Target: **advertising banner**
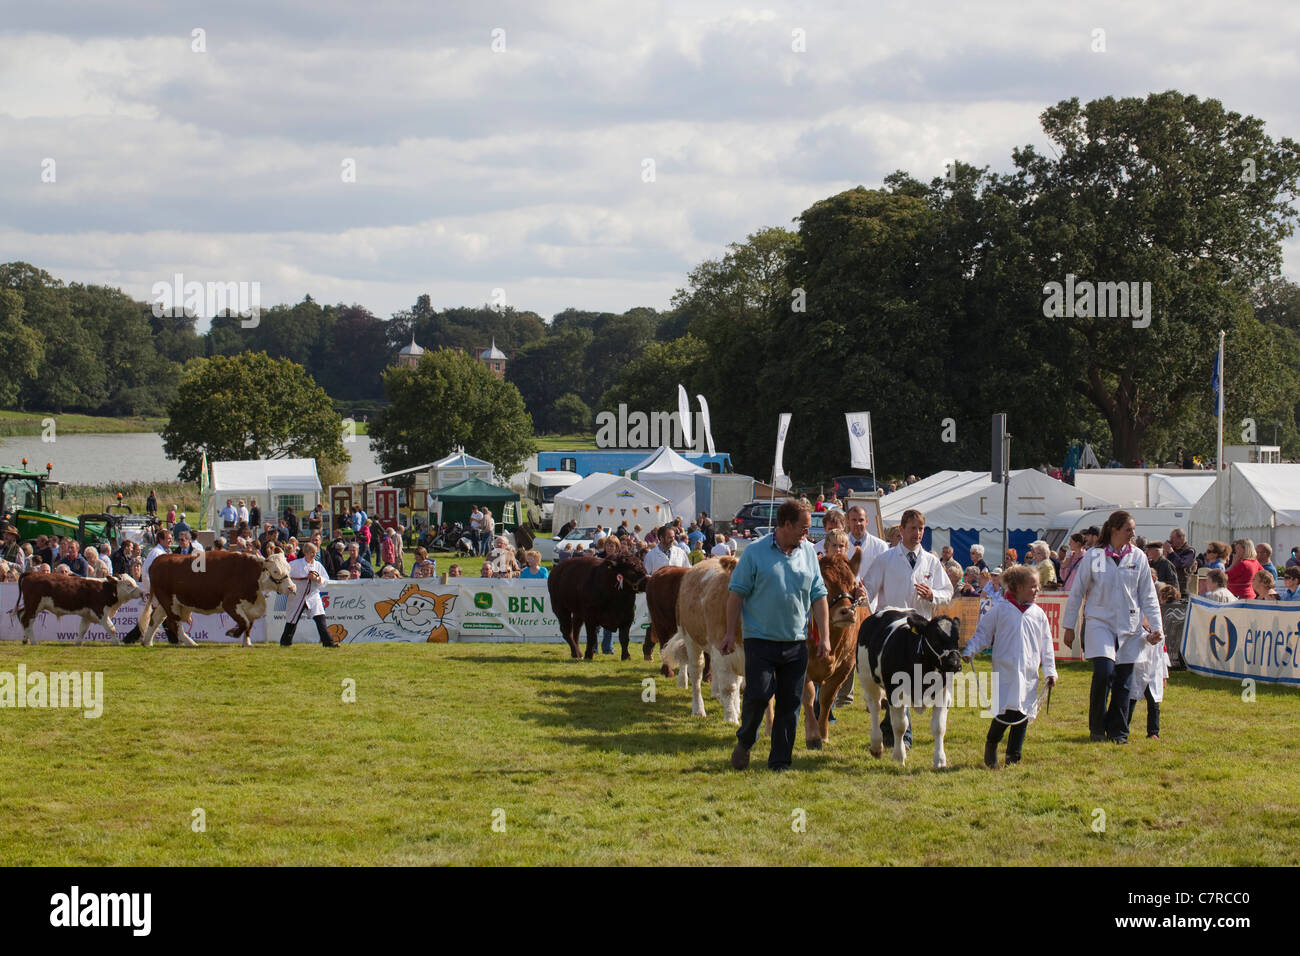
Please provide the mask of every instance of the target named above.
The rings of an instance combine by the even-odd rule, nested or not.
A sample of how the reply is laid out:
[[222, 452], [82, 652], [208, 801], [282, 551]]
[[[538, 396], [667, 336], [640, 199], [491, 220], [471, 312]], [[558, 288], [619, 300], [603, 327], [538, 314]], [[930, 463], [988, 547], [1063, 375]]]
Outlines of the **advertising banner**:
[[1189, 669], [1198, 673], [1235, 679], [1252, 678], [1259, 681], [1300, 684], [1300, 602], [1282, 602], [1253, 600], [1222, 604], [1195, 595], [1190, 598], [1182, 647], [1182, 655]]

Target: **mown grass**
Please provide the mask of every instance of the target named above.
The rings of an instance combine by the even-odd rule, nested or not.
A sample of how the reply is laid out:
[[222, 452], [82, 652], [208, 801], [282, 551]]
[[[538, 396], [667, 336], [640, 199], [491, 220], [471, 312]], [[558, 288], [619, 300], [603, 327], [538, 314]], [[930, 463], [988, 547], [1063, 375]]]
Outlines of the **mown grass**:
[[596, 450], [595, 434], [570, 434], [568, 435], [551, 435], [535, 436], [534, 442], [538, 451], [587, 450]]
[[[1244, 703], [1235, 683], [1177, 674], [1169, 686], [1160, 743], [1136, 737], [1127, 748], [1086, 742], [1087, 667], [1065, 663], [1051, 713], [1031, 726], [1021, 767], [989, 773], [980, 764], [986, 722], [970, 710], [950, 715], [947, 772], [930, 770], [928, 716], [917, 719], [917, 748], [906, 770], [870, 757], [862, 704], [841, 712], [827, 749], [809, 753], [798, 738], [793, 772], [778, 776], [765, 770], [766, 740], [759, 742], [750, 771], [734, 773], [726, 762], [735, 737], [710, 698], [708, 718], [692, 718], [687, 693], [658, 678], [656, 701], [643, 702], [643, 678], [657, 677], [656, 666], [608, 658], [573, 663], [559, 645], [396, 645], [193, 650], [9, 645], [0, 647], [0, 669], [103, 670], [106, 701], [97, 721], [63, 710], [0, 710], [0, 865], [562, 864], [772, 864], [1293, 865], [1300, 861], [1299, 772], [1295, 731], [1300, 704], [1294, 691], [1262, 686], [1254, 703]], [[355, 680], [356, 703], [342, 702], [344, 679]], [[206, 832], [191, 829], [197, 807], [206, 815]], [[1106, 812], [1104, 833], [1093, 832], [1097, 808]], [[805, 812], [806, 832], [791, 826]]]
[[166, 417], [107, 417], [68, 413], [8, 411], [0, 411], [0, 437], [40, 435], [46, 430], [45, 419], [53, 419], [56, 432], [65, 434], [158, 432], [167, 422]]

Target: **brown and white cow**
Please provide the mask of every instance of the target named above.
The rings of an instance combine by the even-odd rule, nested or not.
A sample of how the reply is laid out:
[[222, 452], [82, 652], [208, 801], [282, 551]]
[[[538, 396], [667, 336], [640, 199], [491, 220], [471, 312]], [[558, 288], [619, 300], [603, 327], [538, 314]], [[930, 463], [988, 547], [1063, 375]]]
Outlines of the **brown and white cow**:
[[86, 631], [91, 624], [101, 624], [119, 645], [122, 641], [111, 619], [122, 604], [143, 594], [136, 582], [128, 575], [114, 575], [106, 579], [85, 578], [64, 574], [29, 572], [19, 578], [19, 599], [14, 608], [24, 632], [24, 643], [35, 645], [39, 642], [31, 625], [35, 617], [45, 610], [58, 616], [75, 615], [82, 619], [75, 644], [81, 646]]
[[[284, 555], [277, 552], [266, 558], [253, 554], [213, 550], [197, 555], [168, 554], [157, 557], [150, 566], [148, 575], [150, 600], [142, 613], [139, 627], [144, 645], [150, 647], [159, 623], [164, 625], [170, 642], [180, 643], [172, 634], [179, 634], [191, 647], [196, 644], [180, 626], [190, 624], [192, 613], [213, 614], [223, 611], [236, 621], [236, 626], [226, 633], [231, 637], [242, 637], [243, 646], [251, 646], [250, 634], [253, 624], [266, 613], [266, 592], [285, 594], [297, 593]], [[156, 620], [155, 607], [163, 616]]]
[[[831, 656], [824, 659], [810, 650], [803, 699], [806, 747], [819, 750], [827, 740], [831, 705], [845, 680], [851, 680], [856, 661], [858, 632], [861, 624], [870, 614], [869, 607], [856, 605], [852, 597], [861, 559], [861, 548], [855, 548], [853, 558], [847, 561], [842, 554], [819, 557], [821, 572], [828, 593], [829, 615], [831, 634]], [[814, 715], [814, 698], [819, 699], [820, 713]]]
[[[647, 579], [646, 588], [647, 603], [651, 624], [647, 632], [643, 647], [644, 659], [648, 662], [653, 660], [653, 646], [656, 641], [663, 647], [677, 631], [677, 603], [682, 578], [690, 569], [665, 565]], [[675, 677], [672, 667], [664, 660], [660, 673], [669, 678]]]

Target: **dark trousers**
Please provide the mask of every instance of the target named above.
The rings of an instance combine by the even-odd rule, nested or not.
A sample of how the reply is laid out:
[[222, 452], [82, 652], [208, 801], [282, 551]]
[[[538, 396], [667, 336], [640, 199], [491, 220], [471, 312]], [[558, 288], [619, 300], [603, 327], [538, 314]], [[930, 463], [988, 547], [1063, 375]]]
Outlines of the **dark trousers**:
[[1008, 709], [991, 722], [986, 741], [989, 746], [996, 747], [1001, 741], [1005, 732], [1009, 729], [1006, 756], [1008, 763], [1020, 760], [1027, 731], [1028, 723], [1023, 712]]
[[770, 768], [787, 767], [791, 764], [797, 721], [807, 666], [807, 644], [802, 640], [789, 642], [747, 638], [744, 642], [746, 683], [743, 696], [741, 723], [737, 735], [740, 745], [747, 750], [752, 749], [758, 737], [768, 701], [775, 696], [772, 742], [768, 763]]
[[[1090, 691], [1089, 722], [1090, 733], [1094, 735], [1103, 734], [1113, 740], [1127, 740], [1129, 733], [1129, 686], [1134, 664], [1118, 664], [1107, 657], [1092, 658], [1094, 667]], [[1107, 699], [1108, 692], [1110, 698], [1108, 706]]]
[[[1151, 689], [1147, 687], [1144, 694], [1147, 704], [1147, 736], [1158, 736], [1160, 723], [1160, 703], [1154, 699]], [[1131, 724], [1137, 701], [1130, 700], [1128, 715], [1130, 724]]]
[[[313, 617], [317, 629], [321, 645], [332, 644], [333, 640], [326, 629], [324, 614]], [[296, 628], [296, 622], [287, 622], [280, 640], [281, 646], [287, 646], [291, 644]]]

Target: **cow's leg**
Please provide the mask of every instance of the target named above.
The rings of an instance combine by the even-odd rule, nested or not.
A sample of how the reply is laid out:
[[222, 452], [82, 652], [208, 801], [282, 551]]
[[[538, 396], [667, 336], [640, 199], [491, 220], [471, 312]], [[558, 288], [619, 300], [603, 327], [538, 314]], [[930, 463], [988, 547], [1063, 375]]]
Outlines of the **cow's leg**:
[[891, 725], [894, 729], [894, 742], [893, 757], [896, 762], [905, 765], [906, 759], [906, 748], [903, 729], [907, 726], [908, 710], [906, 702], [901, 706], [894, 706], [893, 701], [888, 700]]
[[879, 687], [871, 675], [865, 647], [859, 650], [858, 670], [862, 681], [864, 702], [869, 714], [870, 732], [869, 750], [873, 757], [880, 758], [883, 753], [883, 735], [879, 724], [881, 700]]
[[192, 647], [197, 646], [188, 633], [188, 629], [192, 627], [192, 609], [186, 608], [183, 617], [176, 615], [171, 615], [169, 619], [172, 621], [178, 636], [176, 643], [180, 643], [179, 639], [183, 639], [185, 643]]
[[[775, 700], [775, 696], [769, 699], [765, 712], [764, 721], [764, 736], [771, 738], [774, 720]], [[741, 691], [741, 685], [737, 683], [737, 690], [736, 695], [739, 700]]]
[[29, 613], [29, 609], [24, 607], [19, 616], [22, 626], [24, 634], [24, 639], [23, 643], [34, 645], [38, 644], [39, 642], [35, 635], [32, 624], [36, 615], [33, 613]]
[[829, 720], [833, 705], [844, 682], [842, 674], [837, 680], [837, 673], [833, 671], [829, 677], [821, 684], [821, 704], [817, 722], [819, 726], [820, 737], [823, 744], [829, 743]]
[[560, 626], [562, 636], [571, 651], [571, 658], [579, 658], [577, 639], [575, 632], [575, 618], [569, 611], [557, 608], [555, 612]]
[[944, 743], [944, 738], [946, 731], [947, 713], [948, 709], [942, 701], [934, 705], [931, 721], [931, 730], [934, 737], [934, 760], [933, 765], [935, 769], [941, 769], [947, 766], [947, 761]]
[[106, 612], [101, 622], [107, 632], [113, 639], [116, 645], [121, 646], [121, 638], [115, 626], [112, 616]]
[[700, 717], [706, 716], [701, 689], [701, 682], [703, 674], [703, 650], [690, 636], [679, 631], [685, 638], [686, 666], [682, 671], [686, 676], [692, 692], [692, 715]]
[[[738, 649], [730, 655], [722, 655], [715, 670], [715, 683], [719, 685], [724, 714], [724, 721], [739, 727], [741, 714], [741, 683], [744, 672], [744, 664], [743, 649]], [[770, 737], [772, 713], [772, 701], [769, 699], [766, 719], [767, 731]]]
[[[653, 646], [657, 639], [653, 625], [647, 628], [645, 639], [642, 647], [644, 659], [647, 663], [653, 661]], [[665, 665], [661, 672], [665, 676], [671, 678], [674, 676], [670, 669]]]
[[821, 749], [823, 740], [819, 727], [819, 721], [814, 715], [814, 706], [816, 695], [816, 686], [814, 682], [806, 679], [802, 698], [805, 720], [805, 739], [807, 748], [811, 750]]
[[79, 647], [83, 644], [84, 635], [90, 625], [91, 621], [90, 617], [84, 613], [80, 617], [80, 624], [77, 636], [74, 645]]
[[584, 658], [589, 661], [593, 659], [597, 647], [599, 626], [593, 618], [588, 618], [586, 622], [587, 640], [587, 645]]
[[630, 624], [626, 624], [620, 627], [619, 632], [619, 641], [622, 649], [621, 660], [625, 661], [630, 660], [631, 656], [629, 652], [630, 634]]

